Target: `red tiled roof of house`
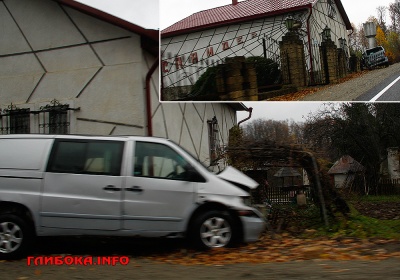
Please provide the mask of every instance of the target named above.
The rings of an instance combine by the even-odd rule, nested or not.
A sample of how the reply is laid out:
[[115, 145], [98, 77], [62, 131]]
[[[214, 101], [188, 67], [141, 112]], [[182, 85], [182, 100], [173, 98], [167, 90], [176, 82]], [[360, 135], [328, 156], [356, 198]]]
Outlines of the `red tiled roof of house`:
[[[292, 11], [308, 8], [315, 4], [319, 0], [248, 0], [239, 2], [235, 5], [231, 4], [219, 7], [198, 12], [168, 27], [161, 32], [161, 37], [169, 37], [175, 35], [182, 34], [233, 23], [246, 21], [263, 17], [286, 13]], [[340, 0], [334, 0], [345, 23], [347, 28], [351, 30], [351, 25]]]

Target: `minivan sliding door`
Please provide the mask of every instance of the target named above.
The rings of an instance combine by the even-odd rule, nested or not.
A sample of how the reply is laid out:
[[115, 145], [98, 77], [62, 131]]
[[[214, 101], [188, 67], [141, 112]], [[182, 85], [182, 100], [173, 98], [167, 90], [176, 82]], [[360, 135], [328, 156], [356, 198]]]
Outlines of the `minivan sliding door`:
[[42, 227], [70, 229], [99, 230], [119, 230], [121, 226], [120, 221], [121, 211], [120, 207], [122, 190], [121, 166], [124, 142], [120, 141], [74, 140], [67, 140], [57, 139], [54, 145], [45, 176], [40, 215], [40, 223]]

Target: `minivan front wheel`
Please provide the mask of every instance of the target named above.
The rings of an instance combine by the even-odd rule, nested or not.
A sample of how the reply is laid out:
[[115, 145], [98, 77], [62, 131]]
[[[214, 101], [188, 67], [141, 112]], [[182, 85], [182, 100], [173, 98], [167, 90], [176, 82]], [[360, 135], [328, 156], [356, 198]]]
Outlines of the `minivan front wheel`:
[[232, 218], [229, 215], [219, 211], [209, 211], [211, 212], [206, 212], [198, 216], [194, 224], [194, 230], [192, 236], [194, 242], [196, 246], [204, 249], [208, 248], [212, 248], [225, 247], [232, 245], [235, 239], [236, 234], [234, 231], [234, 226]]
[[27, 248], [30, 242], [31, 238], [29, 227], [25, 221], [19, 217], [15, 215], [11, 214], [4, 214], [0, 216], [0, 259], [12, 259], [21, 257]]

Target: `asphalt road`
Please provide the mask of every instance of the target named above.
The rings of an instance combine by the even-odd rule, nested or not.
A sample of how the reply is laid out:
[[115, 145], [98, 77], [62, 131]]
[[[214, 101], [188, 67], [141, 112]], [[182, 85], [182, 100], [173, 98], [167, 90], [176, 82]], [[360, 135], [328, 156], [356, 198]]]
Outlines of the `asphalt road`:
[[396, 101], [400, 101], [400, 73], [395, 73], [381, 82], [376, 86], [365, 93], [359, 97], [355, 99], [355, 101], [384, 102]]
[[304, 101], [357, 101], [372, 102], [376, 101], [381, 102], [385, 102], [395, 101], [400, 102], [400, 63], [397, 63], [385, 68], [379, 68], [369, 71], [358, 77], [339, 84], [333, 84], [323, 88], [313, 94], [307, 95], [300, 100]]

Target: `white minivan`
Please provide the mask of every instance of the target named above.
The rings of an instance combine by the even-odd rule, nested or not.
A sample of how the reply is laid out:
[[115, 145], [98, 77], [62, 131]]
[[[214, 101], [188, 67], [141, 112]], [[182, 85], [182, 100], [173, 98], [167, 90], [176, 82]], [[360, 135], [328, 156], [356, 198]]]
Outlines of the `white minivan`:
[[258, 186], [255, 181], [233, 168], [228, 166], [220, 175], [213, 174], [186, 151], [171, 141], [163, 138], [127, 136], [109, 137], [66, 135], [0, 135], [0, 258], [19, 258], [30, 244], [34, 236], [91, 235], [159, 237], [189, 237], [194, 244], [201, 247], [223, 247], [238, 242], [250, 242], [258, 240], [260, 234], [265, 228], [265, 222], [260, 212], [250, 206], [249, 190]]

